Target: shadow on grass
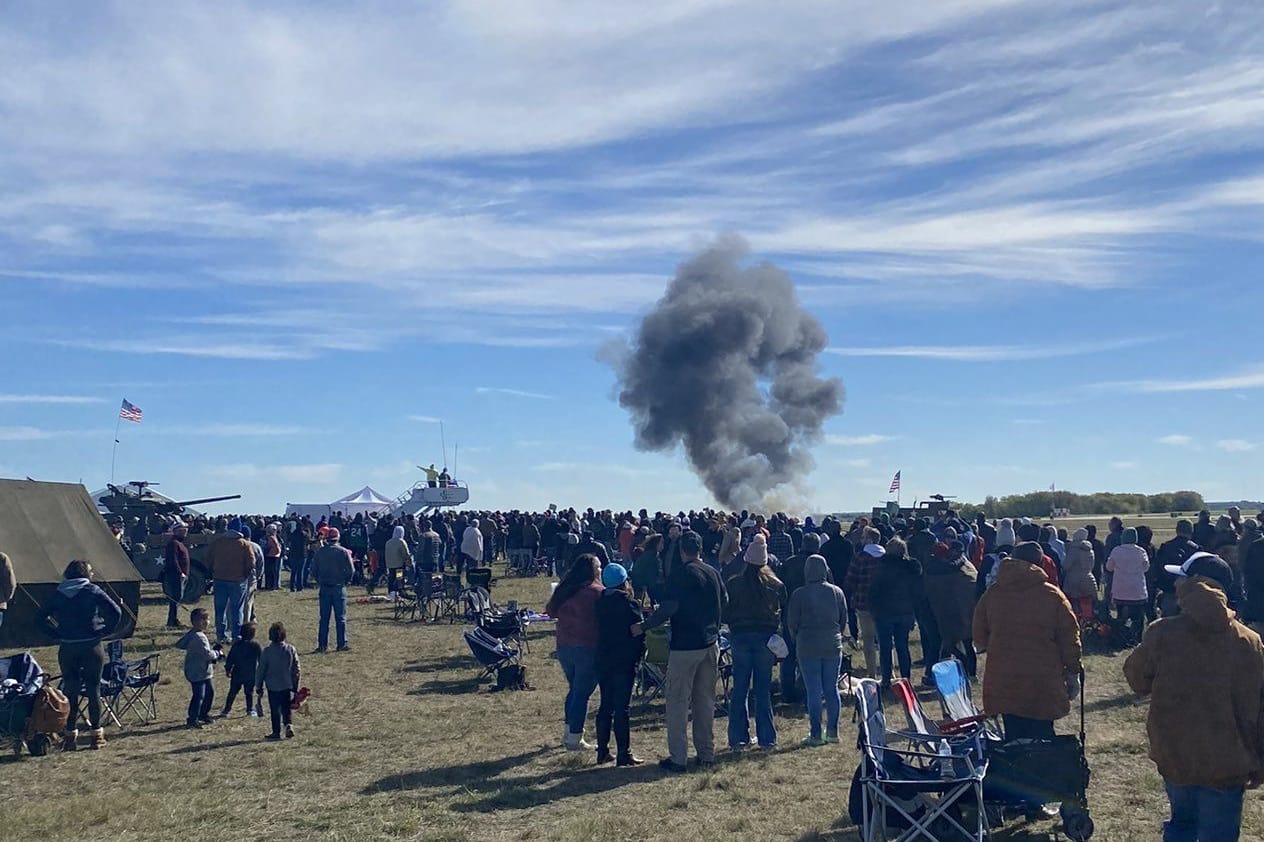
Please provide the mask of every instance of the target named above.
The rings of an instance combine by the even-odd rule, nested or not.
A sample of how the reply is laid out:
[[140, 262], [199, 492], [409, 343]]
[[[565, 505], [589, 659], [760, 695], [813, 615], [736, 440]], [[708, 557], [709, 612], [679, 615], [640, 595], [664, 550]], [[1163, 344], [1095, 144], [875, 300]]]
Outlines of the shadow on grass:
[[473, 673], [467, 677], [450, 679], [436, 679], [422, 683], [416, 689], [408, 691], [407, 695], [413, 696], [420, 695], [426, 695], [434, 693], [449, 695], [457, 694], [474, 693], [478, 692], [483, 682], [482, 677]]
[[262, 742], [262, 739], [258, 740], [228, 740], [219, 742], [186, 746], [170, 750], [166, 753], [172, 755], [193, 754], [248, 745], [254, 745]]
[[140, 737], [154, 736], [162, 734], [188, 730], [188, 726], [182, 722], [157, 727], [137, 726], [130, 726], [125, 730], [107, 729], [106, 738], [108, 742], [113, 742]]
[[[860, 842], [863, 838], [861, 829], [852, 823], [848, 814], [841, 815], [827, 830], [814, 830], [799, 836], [795, 842]], [[999, 828], [991, 831], [990, 838], [1002, 842], [1048, 842], [1052, 839], [1061, 839], [1061, 835], [1050, 830], [1036, 830], [1025, 825], [1020, 824], [1010, 828]], [[891, 833], [898, 833], [894, 825], [888, 827]], [[958, 833], [956, 838], [963, 838]]]
[[510, 769], [526, 763], [548, 751], [544, 746], [536, 749], [505, 757], [498, 760], [478, 761], [392, 775], [380, 779], [362, 790], [362, 794], [371, 795], [382, 792], [403, 791], [436, 788], [458, 785], [463, 786], [476, 786], [487, 783], [484, 779], [497, 776]]
[[406, 663], [398, 671], [409, 673], [426, 673], [443, 671], [474, 666], [474, 658], [468, 654], [456, 654], [437, 659], [431, 659]]
[[1142, 704], [1135, 695], [1129, 694], [1125, 694], [1118, 697], [1099, 699], [1085, 703], [1085, 712], [1097, 712], [1121, 708], [1132, 707]]

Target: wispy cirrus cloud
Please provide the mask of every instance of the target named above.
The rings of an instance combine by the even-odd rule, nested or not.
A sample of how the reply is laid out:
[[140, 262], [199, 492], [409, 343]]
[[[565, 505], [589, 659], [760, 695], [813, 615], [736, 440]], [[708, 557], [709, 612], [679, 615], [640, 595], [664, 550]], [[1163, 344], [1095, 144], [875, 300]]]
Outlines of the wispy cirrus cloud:
[[141, 355], [170, 355], [187, 357], [230, 360], [272, 361], [309, 359], [315, 355], [313, 351], [293, 348], [250, 340], [217, 344], [178, 339], [133, 340], [106, 340], [54, 339], [47, 342], [62, 347], [100, 352], [112, 352]]
[[1257, 446], [1255, 443], [1242, 439], [1221, 439], [1216, 442], [1217, 448], [1228, 453], [1241, 453], [1255, 450]]
[[103, 403], [107, 400], [99, 397], [76, 395], [30, 394], [0, 394], [0, 404], [32, 404], [55, 405], [77, 405]]
[[414, 421], [421, 423], [435, 424], [442, 423], [442, 419], [436, 416], [416, 414], [408, 416], [408, 419]]
[[825, 435], [826, 444], [844, 446], [870, 446], [892, 441], [895, 437], [888, 435], [874, 433], [859, 435]]
[[1228, 374], [1218, 374], [1186, 379], [1141, 379], [1129, 381], [1112, 381], [1094, 384], [1094, 388], [1149, 393], [1169, 393], [1215, 391], [1227, 391], [1264, 388], [1264, 364]]
[[1066, 343], [1044, 346], [997, 345], [918, 345], [829, 347], [826, 352], [840, 356], [912, 358], [964, 362], [1010, 362], [1095, 354], [1135, 347], [1156, 341], [1152, 338], [1139, 337], [1135, 338], [1096, 342]]
[[1169, 446], [1184, 447], [1192, 445], [1194, 441], [1193, 437], [1183, 434], [1168, 434], [1155, 439], [1156, 443]]
[[208, 475], [226, 480], [278, 480], [296, 484], [329, 485], [338, 482], [343, 471], [343, 464], [331, 463], [279, 465], [272, 466], [249, 463], [234, 463], [208, 467], [205, 471]]
[[108, 430], [74, 430], [50, 429], [33, 426], [6, 426], [0, 428], [0, 441], [20, 442], [25, 441], [41, 441], [53, 439], [72, 438], [88, 438], [108, 435]]
[[479, 386], [474, 389], [476, 394], [485, 395], [500, 395], [519, 398], [541, 400], [552, 400], [554, 396], [546, 394], [510, 388]]

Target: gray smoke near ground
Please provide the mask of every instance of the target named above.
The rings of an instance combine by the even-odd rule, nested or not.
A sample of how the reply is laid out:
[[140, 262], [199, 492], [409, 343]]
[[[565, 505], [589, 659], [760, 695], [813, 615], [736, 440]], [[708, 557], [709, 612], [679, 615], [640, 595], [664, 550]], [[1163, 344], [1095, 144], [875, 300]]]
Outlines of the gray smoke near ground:
[[638, 450], [669, 451], [681, 443], [692, 468], [719, 503], [732, 509], [756, 506], [777, 486], [800, 481], [815, 465], [807, 447], [820, 439], [824, 421], [842, 410], [842, 381], [819, 375], [818, 356], [828, 342], [822, 324], [802, 309], [789, 276], [770, 263], [742, 266], [748, 248], [741, 238], [725, 236], [681, 265], [663, 297], [643, 319], [627, 346], [611, 360], [619, 378], [619, 404], [631, 413]]

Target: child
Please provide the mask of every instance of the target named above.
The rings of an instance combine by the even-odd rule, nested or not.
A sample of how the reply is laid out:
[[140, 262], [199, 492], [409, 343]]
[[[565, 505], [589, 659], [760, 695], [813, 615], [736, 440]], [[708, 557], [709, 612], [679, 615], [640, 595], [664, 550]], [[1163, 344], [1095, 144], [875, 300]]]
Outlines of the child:
[[230, 687], [221, 716], [227, 717], [239, 691], [244, 689], [247, 716], [258, 718], [261, 714], [261, 697], [256, 704], [255, 684], [258, 664], [263, 650], [259, 642], [255, 640], [257, 624], [252, 621], [242, 625], [239, 639], [232, 647], [225, 661], [225, 671], [230, 680]]
[[281, 726], [284, 721], [286, 738], [292, 738], [294, 734], [291, 718], [292, 714], [291, 707], [296, 692], [300, 685], [300, 665], [296, 649], [286, 642], [286, 631], [283, 623], [275, 622], [269, 628], [270, 645], [264, 650], [258, 664], [256, 687], [261, 697], [265, 685], [269, 704], [272, 730], [267, 739], [273, 741], [281, 739]]
[[214, 663], [223, 656], [219, 646], [211, 647], [205, 632], [208, 626], [208, 615], [206, 609], [196, 608], [190, 614], [191, 629], [176, 643], [176, 647], [185, 650], [184, 675], [191, 685], [192, 694], [186, 722], [187, 727], [198, 728], [213, 721], [209, 715], [214, 695], [212, 680]]

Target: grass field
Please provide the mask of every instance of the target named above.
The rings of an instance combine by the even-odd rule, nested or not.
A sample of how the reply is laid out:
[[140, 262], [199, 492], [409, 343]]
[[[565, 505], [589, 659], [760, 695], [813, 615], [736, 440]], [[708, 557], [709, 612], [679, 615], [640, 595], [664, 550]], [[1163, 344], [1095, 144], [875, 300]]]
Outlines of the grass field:
[[[148, 590], [130, 655], [161, 650], [164, 682], [159, 689], [160, 722], [109, 734], [106, 750], [0, 762], [6, 797], [0, 838], [150, 840], [197, 839], [527, 839], [854, 840], [859, 837], [846, 818], [846, 792], [857, 761], [849, 715], [844, 723], [842, 745], [812, 749], [798, 746], [807, 733], [802, 707], [777, 708], [781, 750], [769, 755], [721, 755], [715, 770], [667, 778], [652, 764], [636, 769], [597, 768], [590, 755], [567, 754], [559, 748], [564, 681], [553, 659], [552, 627], [535, 626], [526, 658], [532, 692], [490, 693], [479, 682], [457, 625], [396, 624], [382, 605], [350, 606], [351, 653], [313, 656], [317, 607], [314, 592], [260, 594], [260, 623], [283, 620], [303, 657], [304, 683], [313, 689], [310, 717], [296, 717], [297, 739], [265, 744], [266, 722], [236, 715], [197, 732], [182, 727], [188, 696], [174, 634], [161, 627], [166, 611], [156, 590]], [[1089, 797], [1100, 840], [1157, 839], [1166, 803], [1144, 741], [1145, 704], [1130, 695], [1121, 677], [1122, 655], [1088, 658], [1089, 759], [1094, 773]], [[653, 761], [665, 752], [661, 704], [634, 714], [633, 749]], [[494, 597], [539, 608], [548, 594], [548, 579], [499, 580]], [[1051, 840], [1054, 822], [1009, 826], [995, 839]], [[1264, 837], [1264, 816], [1257, 798], [1249, 797], [1243, 838]], [[36, 658], [55, 670], [55, 650], [40, 650]], [[221, 672], [216, 673], [217, 706], [228, 686]], [[717, 746], [724, 746], [724, 720], [718, 719]]]

